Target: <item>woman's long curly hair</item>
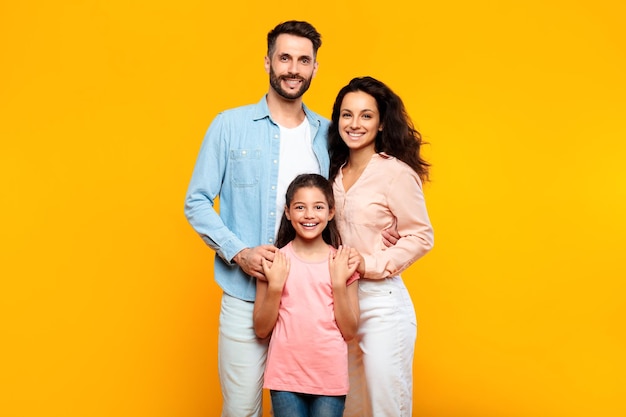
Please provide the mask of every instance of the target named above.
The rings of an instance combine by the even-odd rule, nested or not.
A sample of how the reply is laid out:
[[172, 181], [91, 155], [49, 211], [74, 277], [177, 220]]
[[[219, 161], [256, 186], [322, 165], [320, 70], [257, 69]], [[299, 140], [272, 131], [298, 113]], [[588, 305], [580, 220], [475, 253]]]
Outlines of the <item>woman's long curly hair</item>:
[[330, 154], [330, 180], [333, 181], [342, 165], [347, 162], [349, 155], [349, 149], [341, 137], [339, 131], [339, 121], [343, 99], [347, 93], [361, 91], [373, 97], [376, 101], [383, 129], [377, 133], [375, 141], [375, 149], [377, 153], [383, 152], [400, 160], [409, 165], [418, 175], [423, 182], [428, 181], [428, 177], [430, 164], [421, 157], [420, 152], [423, 143], [421, 135], [415, 128], [400, 97], [383, 83], [371, 77], [367, 76], [354, 78], [344, 87], [339, 92], [333, 106], [332, 116], [328, 134]]
[[[327, 201], [329, 210], [334, 209], [335, 203], [333, 191], [331, 182], [319, 174], [300, 174], [289, 185], [286, 192], [286, 211], [293, 201], [296, 192], [302, 188], [317, 188], [323, 193]], [[283, 212], [275, 244], [278, 248], [282, 248], [290, 242], [294, 240], [296, 236], [296, 232], [290, 220], [288, 220], [286, 214]], [[322, 234], [323, 240], [328, 244], [336, 248], [341, 244], [341, 239], [334, 217], [328, 223]]]

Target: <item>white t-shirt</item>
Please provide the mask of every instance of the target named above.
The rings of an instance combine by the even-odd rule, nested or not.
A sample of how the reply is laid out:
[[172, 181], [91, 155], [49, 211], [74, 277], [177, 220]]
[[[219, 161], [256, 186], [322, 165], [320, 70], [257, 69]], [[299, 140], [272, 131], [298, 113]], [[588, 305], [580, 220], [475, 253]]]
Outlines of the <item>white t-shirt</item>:
[[305, 173], [315, 173], [320, 174], [320, 168], [319, 163], [312, 149], [312, 144], [310, 126], [307, 118], [305, 117], [304, 121], [298, 126], [294, 128], [287, 128], [279, 125], [280, 129], [280, 155], [279, 159], [280, 163], [278, 173], [278, 182], [276, 208], [277, 218], [275, 229], [275, 236], [277, 234], [285, 204], [285, 194], [288, 187], [291, 182], [297, 175]]

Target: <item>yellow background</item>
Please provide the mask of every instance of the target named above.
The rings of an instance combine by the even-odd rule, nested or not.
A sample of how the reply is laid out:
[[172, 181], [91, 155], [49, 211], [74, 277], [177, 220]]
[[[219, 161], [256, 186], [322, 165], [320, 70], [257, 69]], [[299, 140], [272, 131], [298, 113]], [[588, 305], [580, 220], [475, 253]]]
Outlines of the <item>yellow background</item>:
[[221, 402], [216, 367], [216, 340], [219, 292], [211, 276], [212, 254], [183, 218], [184, 194], [204, 132], [218, 110], [257, 101], [268, 88], [263, 65], [266, 32], [278, 22], [294, 18], [309, 20], [323, 33], [319, 72], [305, 100], [312, 108], [329, 117], [336, 91], [355, 75], [373, 75], [399, 92], [427, 141], [433, 181], [425, 189], [436, 234], [435, 249], [404, 275], [414, 300], [420, 325], [415, 360], [415, 415], [422, 417], [614, 417], [626, 415], [626, 263], [624, 259], [626, 228], [626, 40], [624, 3], [618, 0], [432, 1], [405, 2], [324, 0], [311, 3], [248, 0], [235, 2], [138, 0], [36, 2], [3, 0], [0, 6], [0, 202], [1, 217], [0, 286], [0, 415], [8, 417], [140, 416], [157, 417], [216, 416]]

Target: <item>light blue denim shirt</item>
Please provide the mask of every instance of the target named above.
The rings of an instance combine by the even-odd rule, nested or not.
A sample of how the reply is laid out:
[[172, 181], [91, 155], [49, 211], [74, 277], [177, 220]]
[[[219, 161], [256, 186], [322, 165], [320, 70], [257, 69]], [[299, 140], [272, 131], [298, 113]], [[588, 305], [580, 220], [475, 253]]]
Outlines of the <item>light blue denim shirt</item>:
[[[271, 118], [265, 96], [258, 103], [228, 110], [218, 114], [211, 124], [206, 134], [197, 159], [185, 200], [185, 215], [192, 226], [208, 246], [215, 250], [214, 277], [220, 287], [229, 295], [247, 301], [254, 301], [256, 290], [255, 279], [245, 274], [231, 259], [244, 248], [274, 243], [275, 224], [283, 213], [276, 213], [276, 206], [280, 143], [280, 128]], [[329, 163], [327, 136], [329, 121], [303, 106], [307, 118], [310, 124], [313, 150], [318, 160], [321, 174], [328, 177]], [[219, 213], [214, 205], [219, 195]]]

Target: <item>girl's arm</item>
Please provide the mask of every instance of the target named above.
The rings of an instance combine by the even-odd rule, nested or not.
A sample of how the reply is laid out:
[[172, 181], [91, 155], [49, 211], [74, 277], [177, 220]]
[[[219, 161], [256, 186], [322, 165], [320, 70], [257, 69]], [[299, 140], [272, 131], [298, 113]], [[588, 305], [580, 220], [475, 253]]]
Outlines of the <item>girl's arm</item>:
[[360, 313], [358, 297], [358, 286], [356, 280], [347, 285], [347, 281], [355, 272], [359, 263], [350, 261], [351, 248], [340, 246], [334, 255], [331, 253], [329, 261], [329, 266], [333, 291], [335, 319], [345, 341], [353, 339], [357, 332]]
[[266, 259], [262, 259], [263, 271], [268, 281], [257, 280], [256, 286], [257, 290], [253, 313], [253, 320], [255, 333], [260, 338], [267, 338], [271, 333], [278, 317], [280, 302], [284, 286], [288, 276], [290, 264], [285, 254], [277, 250], [271, 267]]

